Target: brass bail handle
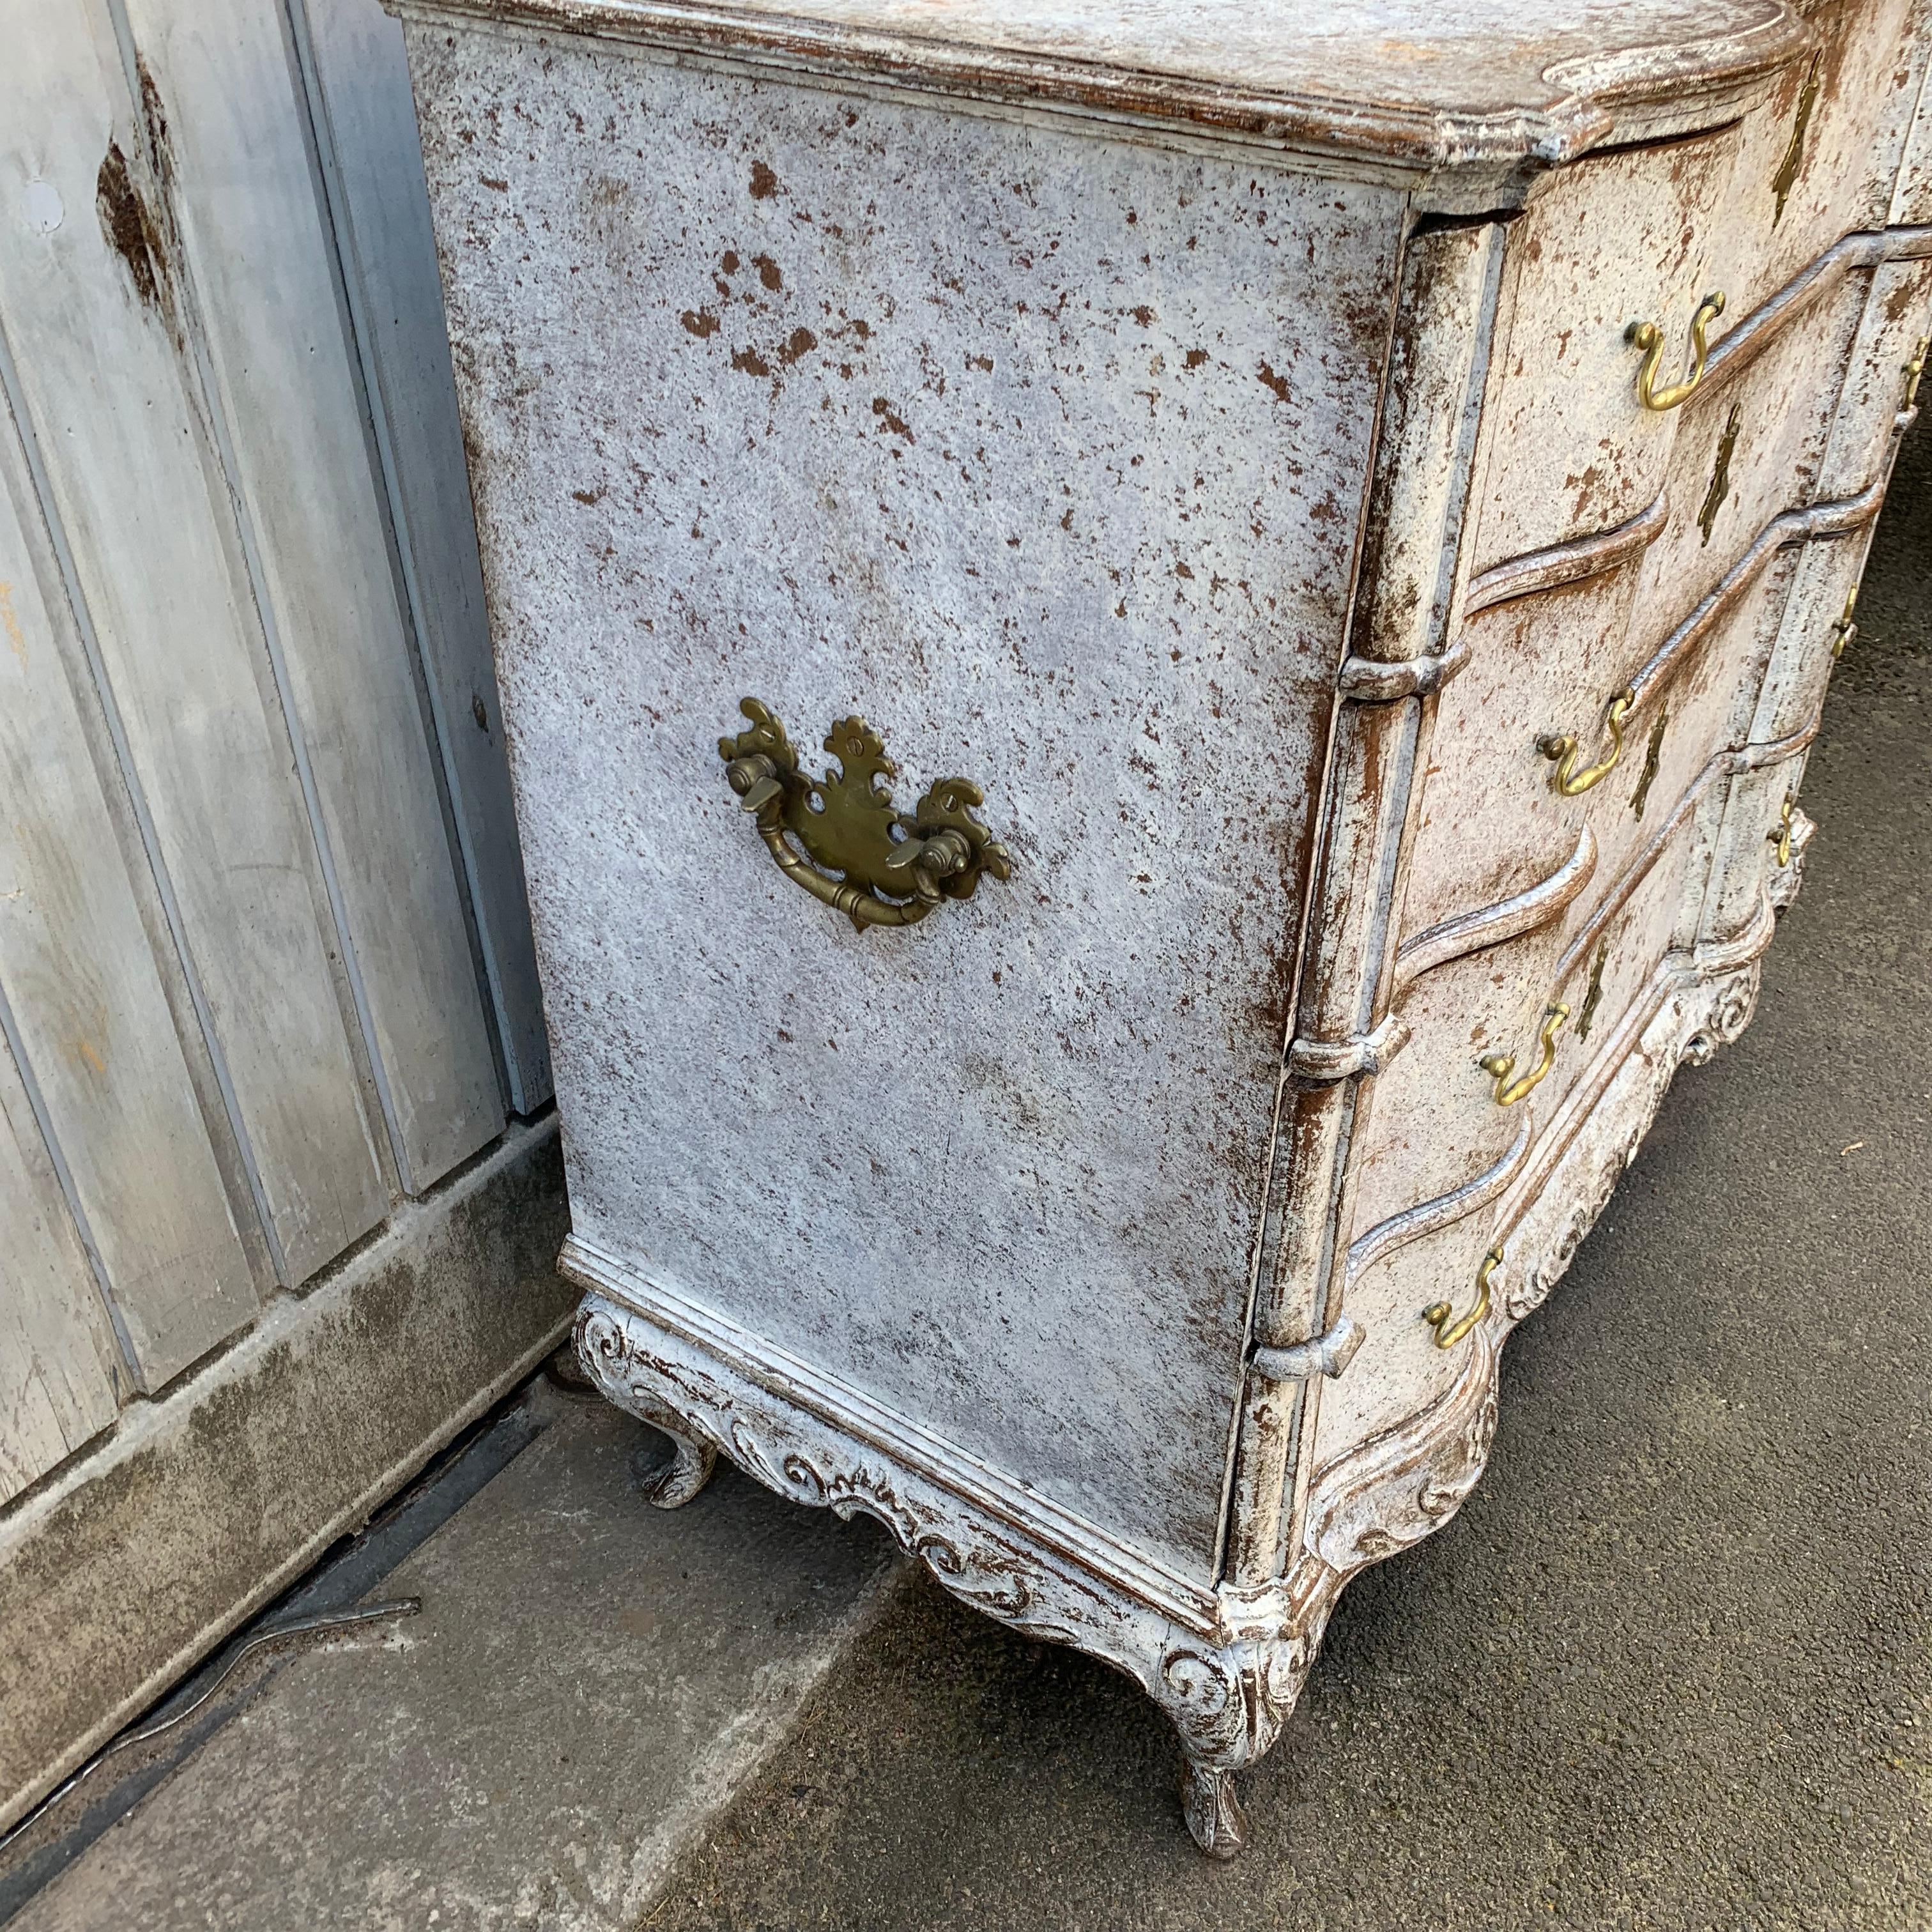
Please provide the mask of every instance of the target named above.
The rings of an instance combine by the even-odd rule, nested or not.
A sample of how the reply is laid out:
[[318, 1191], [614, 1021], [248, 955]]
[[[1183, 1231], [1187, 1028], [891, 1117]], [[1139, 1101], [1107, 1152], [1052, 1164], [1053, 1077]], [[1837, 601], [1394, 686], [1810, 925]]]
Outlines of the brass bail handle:
[[892, 806], [889, 786], [898, 773], [878, 734], [856, 714], [832, 725], [823, 746], [840, 761], [838, 769], [815, 779], [802, 770], [781, 720], [758, 699], [746, 696], [739, 706], [749, 728], [718, 741], [728, 779], [782, 873], [814, 897], [850, 918], [855, 928], [916, 925], [946, 901], [970, 898], [982, 874], [1004, 881], [1011, 875], [1011, 856], [975, 814], [984, 798], [980, 786], [962, 778], [942, 778], [929, 788], [909, 814]]
[[1902, 368], [1906, 380], [1901, 405], [1902, 412], [1915, 409], [1921, 380], [1927, 363], [1929, 351], [1932, 351], [1932, 336], [1920, 338], [1916, 345], [1912, 358]]
[[1788, 867], [1792, 855], [1793, 844], [1792, 816], [1796, 804], [1793, 798], [1788, 794], [1783, 802], [1778, 822], [1766, 835], [1768, 839], [1774, 843], [1774, 857], [1779, 868]]
[[1694, 316], [1690, 328], [1690, 365], [1683, 381], [1660, 388], [1656, 385], [1664, 348], [1664, 332], [1656, 323], [1647, 321], [1630, 322], [1625, 332], [1626, 340], [1645, 353], [1636, 376], [1637, 397], [1643, 409], [1659, 412], [1678, 406], [1695, 393], [1704, 376], [1708, 353], [1707, 336], [1711, 322], [1724, 313], [1726, 298], [1722, 292], [1713, 292], [1703, 297]]
[[1485, 1055], [1478, 1062], [1481, 1069], [1495, 1079], [1494, 1097], [1496, 1103], [1505, 1108], [1520, 1102], [1550, 1072], [1556, 1056], [1558, 1034], [1570, 1014], [1568, 1004], [1553, 1001], [1546, 1009], [1539, 1034], [1540, 1058], [1537, 1065], [1527, 1073], [1512, 1079], [1516, 1063], [1514, 1056], [1498, 1053]]
[[1834, 660], [1841, 658], [1845, 650], [1858, 636], [1858, 626], [1854, 615], [1859, 587], [1855, 584], [1849, 594], [1840, 616], [1834, 625], [1832, 656]]
[[1610, 755], [1598, 764], [1580, 770], [1577, 764], [1582, 752], [1581, 740], [1572, 734], [1548, 735], [1538, 740], [1538, 749], [1557, 766], [1552, 779], [1556, 791], [1565, 796], [1576, 796], [1592, 789], [1615, 769], [1622, 754], [1626, 718], [1635, 701], [1634, 692], [1626, 689], [1610, 703], [1604, 717], [1610, 740]]
[[1491, 1283], [1494, 1271], [1504, 1260], [1504, 1248], [1498, 1245], [1488, 1251], [1479, 1268], [1477, 1277], [1477, 1298], [1472, 1306], [1462, 1315], [1451, 1320], [1453, 1309], [1448, 1302], [1437, 1302], [1423, 1310], [1423, 1318], [1435, 1328], [1435, 1346], [1444, 1350], [1454, 1346], [1471, 1334], [1488, 1310], [1491, 1299]]

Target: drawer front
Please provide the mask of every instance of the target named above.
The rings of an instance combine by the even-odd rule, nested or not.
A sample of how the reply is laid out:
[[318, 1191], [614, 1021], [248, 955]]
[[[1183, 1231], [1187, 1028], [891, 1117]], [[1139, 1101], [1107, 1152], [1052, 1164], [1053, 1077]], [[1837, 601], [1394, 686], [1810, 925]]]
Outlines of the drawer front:
[[[1348, 1372], [1322, 1392], [1318, 1467], [1364, 1437], [1394, 1425], [1447, 1390], [1462, 1370], [1459, 1348], [1440, 1348], [1422, 1310], [1439, 1300], [1466, 1310], [1514, 1174], [1522, 1172], [1571, 1093], [1615, 1040], [1619, 1020], [1646, 995], [1667, 953], [1689, 943], [1702, 891], [1704, 848], [1692, 816], [1687, 813], [1646, 871], [1576, 934], [1546, 932], [1447, 964], [1415, 982], [1401, 1009], [1413, 1030], [1409, 1042], [1378, 1079], [1351, 1179], [1349, 1220], [1353, 1262], [1345, 1304], [1366, 1337]], [[1546, 1004], [1564, 1000], [1571, 1010], [1546, 1075], [1526, 1097], [1507, 1106], [1497, 1102], [1495, 1078], [1476, 1064], [1482, 1054], [1499, 1049], [1531, 1068]], [[1430, 1215], [1452, 1215], [1443, 1226], [1427, 1229]]]
[[[1688, 800], [1666, 821], [1638, 866], [1528, 934], [1431, 968], [1404, 986], [1395, 1004], [1410, 1036], [1376, 1081], [1370, 1118], [1352, 1170], [1352, 1238], [1456, 1184], [1453, 1175], [1472, 1152], [1498, 1160], [1517, 1134], [1524, 1117], [1546, 1120], [1623, 1007], [1672, 942], [1694, 845], [1694, 800]], [[1492, 1055], [1514, 1062], [1506, 1077], [1480, 1064]], [[1520, 1098], [1498, 1098], [1539, 1071], [1540, 1075]], [[1549, 1024], [1552, 1004], [1569, 1008], [1562, 1024]]]
[[1856, 593], [1871, 538], [1871, 524], [1862, 530], [1843, 537], [1814, 540], [1794, 554], [1792, 592], [1786, 604], [1752, 717], [1748, 739], [1754, 746], [1774, 745], [1808, 730], [1819, 715], [1833, 664], [1843, 648], [1856, 640]]
[[[1607, 708], [1672, 634], [1658, 634], [1658, 612], [1637, 599], [1638, 573], [1628, 566], [1480, 612], [1464, 626], [1470, 662], [1438, 699], [1399, 928], [1406, 944], [1427, 929], [1514, 896], [1568, 862], [1586, 830], [1594, 854], [1593, 878], [1564, 915], [1573, 931], [1640, 856], [1719, 751], [1745, 741], [1762, 669], [1772, 651], [1798, 552], [1771, 550], [1646, 686], [1644, 704], [1618, 735], [1604, 724]], [[1556, 788], [1561, 768], [1544, 748], [1553, 736], [1577, 740], [1571, 782], [1615, 758], [1606, 776], [1573, 796]]]
[[1742, 131], [1715, 270], [1736, 319], [1785, 286], [1817, 256], [1847, 233], [1882, 228], [1888, 221], [1894, 176], [1917, 82], [1918, 64], [1911, 42], [1915, 0], [1830, 0], [1804, 10], [1814, 35], [1813, 56], [1790, 68], [1771, 97], [1747, 117]]
[[1712, 136], [1592, 158], [1558, 172], [1511, 227], [1506, 269], [1507, 342], [1493, 362], [1485, 412], [1484, 472], [1478, 486], [1473, 568], [1479, 572], [1513, 557], [1621, 524], [1650, 503], [1661, 488], [1675, 425], [1671, 412], [1646, 410], [1638, 400], [1635, 380], [1642, 358], [1625, 338], [1629, 323], [1647, 319], [1660, 325], [1678, 358], [1700, 297], [1714, 284], [1720, 220], [1739, 137], [1735, 128]]
[[1825, 499], [1850, 496], [1862, 490], [1882, 472], [1892, 458], [1892, 441], [1900, 413], [1912, 402], [1932, 397], [1922, 379], [1932, 328], [1932, 260], [1882, 264], [1871, 275], [1818, 482], [1817, 494]]
[[[1399, 194], [1067, 131], [592, 52], [562, 41], [506, 86], [489, 37], [423, 34], [412, 46], [520, 806], [578, 1236], [928, 1430], [1196, 1582], [1211, 1577], [1316, 789], [1322, 766], [1403, 208]], [[748, 694], [770, 704], [814, 778], [848, 754], [819, 748], [836, 721], [862, 712], [902, 766], [896, 805], [952, 772], [976, 783], [1013, 871], [910, 928], [860, 931], [782, 872], [729, 786], [718, 747]]]
[[1646, 611], [1685, 615], [1714, 587], [1780, 512], [1808, 506], [1818, 494], [1822, 460], [1870, 280], [1868, 272], [1843, 276], [1797, 318], [1775, 330], [1743, 366], [1714, 361], [1710, 380], [1679, 408], [1665, 482], [1670, 520], [1639, 566], [1638, 605]]

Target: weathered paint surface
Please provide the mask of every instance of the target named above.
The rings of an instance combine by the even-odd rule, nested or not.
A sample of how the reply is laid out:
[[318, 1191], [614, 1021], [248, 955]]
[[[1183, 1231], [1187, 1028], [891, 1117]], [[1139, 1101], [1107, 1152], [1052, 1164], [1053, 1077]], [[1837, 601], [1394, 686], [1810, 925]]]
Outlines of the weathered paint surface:
[[[993, 38], [986, 91], [1185, 118], [1222, 135], [1324, 32], [1310, 22], [1221, 118], [1186, 91], [1204, 11], [989, 18], [830, 0], [782, 20], [590, 0], [438, 0], [511, 33], [417, 26], [413, 44], [571, 1134], [581, 1350], [608, 1392], [802, 1501], [878, 1515], [968, 1601], [1120, 1664], [1173, 1717], [1193, 1768], [1188, 1820], [1210, 1851], [1239, 1843], [1229, 1777], [1273, 1742], [1345, 1576], [1446, 1521], [1480, 1473], [1495, 1425], [1496, 1348], [1559, 1275], [1636, 1145], [1673, 1070], [1738, 1034], [1796, 864], [1756, 823], [1800, 770], [1822, 682], [1816, 612], [1876, 514], [1893, 444], [1881, 378], [1910, 327], [1924, 236], [1853, 232], [1892, 206], [1920, 73], [1899, 0], [1762, 12], [1755, 66], [1715, 15], [1675, 20], [1678, 118], [1639, 54], [1622, 68], [1674, 139], [1594, 154], [1485, 202], [1500, 173], [1418, 183], [1420, 202], [1496, 219], [1409, 230], [1400, 261], [1360, 190], [970, 109], [950, 116], [825, 85], [859, 69], [943, 92]], [[852, 940], [783, 883], [727, 809], [707, 742], [754, 687], [807, 739], [856, 704], [917, 770], [982, 777], [1020, 875], [910, 934]], [[1654, 320], [1675, 342], [1712, 286], [1731, 296], [1700, 394], [1674, 411], [1642, 407], [1627, 324]], [[1565, 730], [1602, 758], [1609, 700], [1629, 690], [1629, 740], [1604, 783], [1562, 795], [1537, 740]], [[1259, 1265], [1220, 1568], [1203, 1576], [1239, 1366], [1225, 1345]], [[1350, 130], [1391, 166], [1428, 165], [1392, 82]], [[1394, 363], [1372, 453], [1340, 405], [1393, 322]], [[1502, 1106], [1484, 1052], [1529, 1068], [1552, 999], [1571, 1023], [1534, 1090]], [[1468, 1306], [1483, 1256], [1501, 1246], [1490, 1302], [1456, 1347], [1438, 1348], [1422, 1306]], [[1295, 961], [1288, 907], [1309, 902], [1273, 1162], [1262, 1132]], [[799, 68], [808, 87], [668, 63], [645, 42]], [[1312, 276], [1292, 317], [1261, 262], [1288, 224]], [[1336, 125], [1273, 122], [1298, 165], [1343, 172]], [[1478, 16], [1452, 8], [1420, 35], [1462, 76]], [[1481, 80], [1538, 116], [1489, 16]], [[1120, 76], [1158, 40], [1171, 70], [1138, 96]], [[1047, 76], [1037, 63], [1077, 51], [1105, 76]], [[1237, 401], [1244, 367], [1290, 413]], [[1366, 543], [1343, 512], [1376, 477]], [[1348, 658], [1336, 588], [1354, 573]], [[1283, 618], [1294, 645], [1256, 655]]]
[[[369, 1322], [243, 1402], [231, 1378], [254, 1324], [298, 1334], [327, 1320], [328, 1291], [283, 1300], [397, 1212], [400, 1192], [428, 1192], [506, 1131], [502, 1070], [518, 1108], [541, 1107], [548, 1090], [536, 981], [456, 420], [399, 29], [369, 0], [200, 0], [50, 8], [0, 0], [0, 1570], [26, 1594], [0, 1612], [0, 1827], [204, 1652], [284, 1566], [401, 1479], [398, 1455], [456, 1418], [528, 1352], [488, 1253], [447, 1254], [421, 1323], [460, 1331], [446, 1365], [389, 1399], [369, 1378], [405, 1360]], [[121, 1486], [145, 1438], [192, 1436], [194, 1476]]]
[[[575, 1226], [1199, 1577], [1210, 1569], [1310, 821], [1366, 472], [1400, 205], [1391, 194], [1004, 122], [695, 74], [647, 61], [422, 34], [415, 44], [507, 708], [570, 1144]], [[715, 746], [747, 693], [772, 704], [808, 759], [835, 719], [862, 712], [907, 767], [898, 800], [950, 772], [979, 782], [1016, 872], [914, 930], [857, 934], [781, 877], [727, 788]]]

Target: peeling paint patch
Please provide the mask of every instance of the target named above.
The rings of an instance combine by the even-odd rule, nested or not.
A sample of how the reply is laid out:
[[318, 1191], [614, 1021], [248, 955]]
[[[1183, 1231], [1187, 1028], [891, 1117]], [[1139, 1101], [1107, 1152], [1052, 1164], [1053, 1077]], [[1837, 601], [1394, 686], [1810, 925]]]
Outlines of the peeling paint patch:
[[158, 229], [144, 199], [135, 186], [125, 158], [117, 142], [111, 140], [97, 176], [96, 204], [102, 231], [110, 249], [121, 259], [142, 305], [159, 312], [162, 307], [162, 285], [166, 258]]

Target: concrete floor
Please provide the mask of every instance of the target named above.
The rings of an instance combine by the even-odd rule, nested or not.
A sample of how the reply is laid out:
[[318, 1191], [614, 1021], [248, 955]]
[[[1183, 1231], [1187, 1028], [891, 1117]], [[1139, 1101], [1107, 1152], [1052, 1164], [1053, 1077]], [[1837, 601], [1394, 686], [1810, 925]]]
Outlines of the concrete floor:
[[669, 1445], [599, 1399], [566, 1400], [540, 1379], [509, 1417], [534, 1439], [366, 1594], [422, 1600], [418, 1616], [335, 1636], [279, 1665], [238, 1700], [227, 1721], [17, 1912], [9, 1932], [316, 1932], [324, 1928], [459, 1932], [624, 1932], [645, 1913], [669, 1864], [730, 1801], [904, 1572], [881, 1532], [795, 1508], [734, 1471], [721, 1469], [699, 1507], [667, 1515], [643, 1501], [633, 1466]]
[[785, 1505], [729, 1472], [675, 1516], [641, 1504], [628, 1466], [647, 1432], [600, 1408], [565, 1414], [392, 1574], [376, 1594], [421, 1593], [422, 1617], [284, 1664], [12, 1921], [16, 1932], [379, 1928], [1918, 1928], [1932, 1925], [1932, 436], [1910, 443], [1803, 797], [1821, 827], [1770, 964], [1756, 1024], [1708, 1068], [1682, 1072], [1647, 1147], [1556, 1295], [1510, 1345], [1500, 1430], [1489, 1474], [1449, 1528], [1352, 1586], [1283, 1742], [1244, 1785], [1254, 1843], [1232, 1866], [1202, 1860], [1178, 1822], [1173, 1739], [1134, 1686], [1086, 1659], [1018, 1639], [888, 1564], [878, 1531]]
[[1860, 602], [1864, 634], [1842, 664], [1803, 793], [1820, 829], [1769, 964], [1756, 1024], [1707, 1068], [1681, 1072], [1652, 1138], [1557, 1292], [1506, 1351], [1501, 1425], [1488, 1474], [1447, 1530], [1354, 1582], [1345, 1594], [1301, 1706], [1270, 1758], [1245, 1782], [1252, 1849], [1224, 1868], [1199, 1858], [1178, 1820], [1173, 1741], [1137, 1689], [1101, 1665], [1016, 1637], [923, 1586], [821, 1692], [805, 1724], [676, 1878], [650, 1927], [1092, 1931], [1364, 1928], [1925, 1928], [1932, 1921], [1932, 439], [1922, 430], [1908, 448]]

